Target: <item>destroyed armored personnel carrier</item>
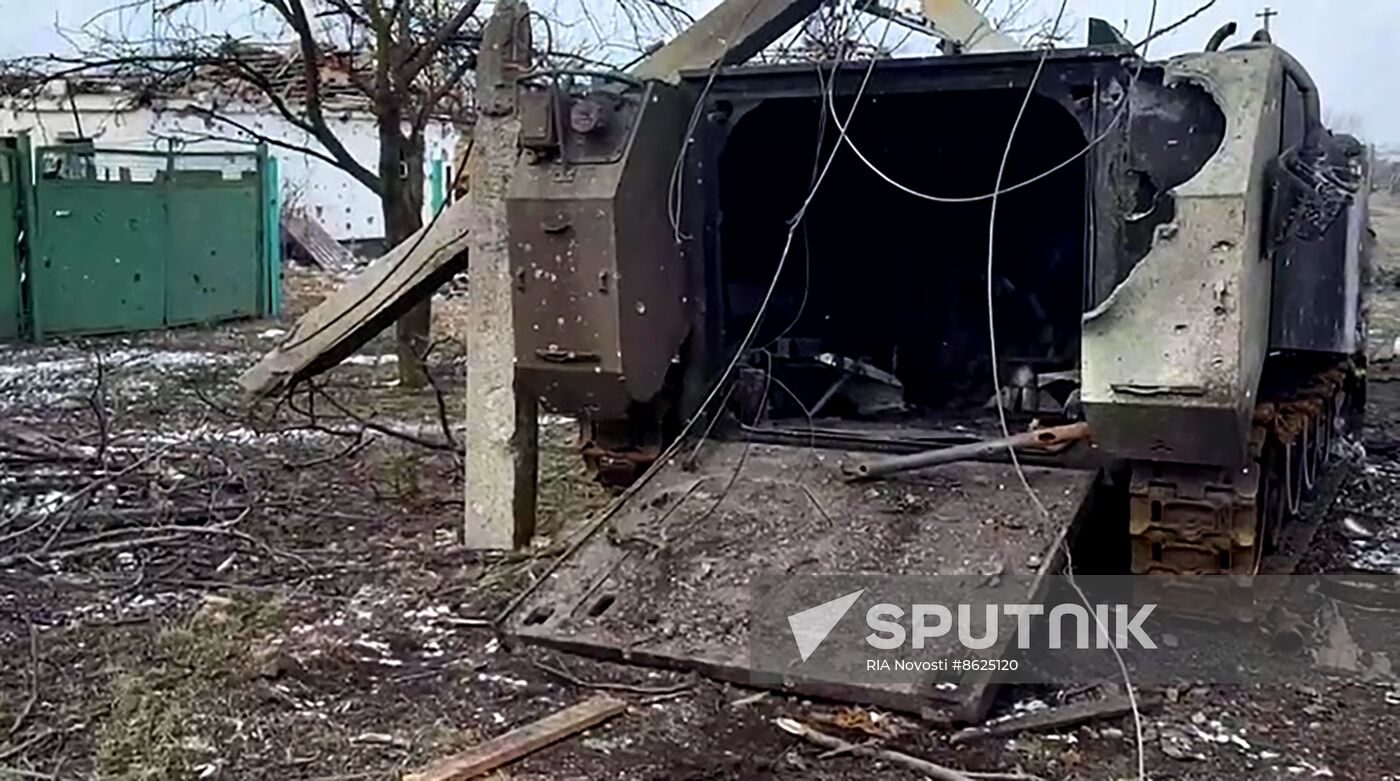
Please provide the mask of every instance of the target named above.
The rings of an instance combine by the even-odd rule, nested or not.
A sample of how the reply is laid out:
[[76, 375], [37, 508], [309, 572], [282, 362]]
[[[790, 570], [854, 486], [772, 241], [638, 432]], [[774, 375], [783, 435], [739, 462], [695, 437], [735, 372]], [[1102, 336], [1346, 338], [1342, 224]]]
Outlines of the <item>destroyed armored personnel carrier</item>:
[[[509, 193], [518, 376], [523, 388], [584, 422], [585, 452], [604, 478], [633, 488], [605, 527], [520, 607], [517, 631], [560, 646], [743, 676], [726, 638], [681, 642], [656, 628], [655, 617], [687, 613], [719, 623], [718, 603], [694, 595], [736, 586], [757, 571], [885, 569], [896, 574], [1049, 568], [1067, 536], [1090, 537], [1120, 572], [1254, 575], [1268, 569], [1294, 518], [1319, 486], [1363, 404], [1368, 165], [1366, 147], [1323, 126], [1317, 87], [1302, 65], [1265, 35], [1226, 48], [1224, 30], [1198, 52], [1152, 62], [1104, 23], [1094, 22], [1087, 48], [979, 53], [835, 64], [741, 65], [813, 9], [816, 2], [751, 3], [706, 70], [670, 70], [655, 58], [627, 78], [538, 82], [520, 98], [526, 154]], [[1043, 526], [1001, 453], [878, 489], [843, 478], [886, 457], [984, 443], [1003, 436], [998, 406], [1012, 433], [1076, 423], [1089, 438], [1016, 451], [1049, 506]], [[917, 700], [863, 692], [863, 699], [902, 708]]]
[[[785, 253], [789, 225], [831, 150], [867, 72], [862, 63], [847, 64], [827, 83], [811, 65], [737, 66], [571, 92], [543, 87], [526, 96], [524, 143], [530, 151], [509, 200], [517, 281], [518, 365], [526, 386], [556, 407], [587, 420], [590, 454], [605, 473], [630, 481], [697, 412], [733, 418], [722, 434], [788, 444], [910, 450], [993, 430], [991, 354], [987, 326], [987, 226], [1000, 155], [1041, 53], [1017, 52], [882, 61], [873, 69], [845, 140]], [[1317, 482], [1342, 419], [1360, 403], [1362, 351], [1366, 157], [1362, 145], [1323, 127], [1316, 87], [1300, 63], [1266, 40], [1146, 63], [1111, 35], [1090, 47], [1048, 53], [1010, 153], [998, 205], [992, 266], [999, 369], [1014, 427], [1083, 418], [1091, 424], [1096, 457], [1130, 467], [1132, 571], [1253, 572], [1279, 526]], [[720, 377], [735, 384], [725, 408], [701, 406]], [[784, 389], [757, 405], [768, 370]]]

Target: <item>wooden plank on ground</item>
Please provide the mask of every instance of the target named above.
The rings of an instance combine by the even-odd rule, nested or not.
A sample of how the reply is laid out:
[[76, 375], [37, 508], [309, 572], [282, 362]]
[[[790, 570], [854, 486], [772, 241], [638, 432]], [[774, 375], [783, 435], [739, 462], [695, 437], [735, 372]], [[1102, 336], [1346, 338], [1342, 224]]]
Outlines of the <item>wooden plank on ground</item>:
[[623, 701], [609, 696], [599, 696], [562, 710], [475, 747], [444, 759], [422, 771], [405, 775], [403, 781], [463, 781], [487, 773], [563, 739], [597, 725], [623, 712], [628, 705]]

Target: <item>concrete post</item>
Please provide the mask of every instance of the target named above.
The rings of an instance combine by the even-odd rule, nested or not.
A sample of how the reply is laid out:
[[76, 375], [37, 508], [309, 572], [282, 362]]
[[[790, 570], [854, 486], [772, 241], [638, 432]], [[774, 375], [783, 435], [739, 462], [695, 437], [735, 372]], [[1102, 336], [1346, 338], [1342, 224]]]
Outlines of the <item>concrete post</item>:
[[501, 0], [484, 30], [477, 72], [479, 116], [474, 132], [474, 146], [467, 162], [471, 211], [468, 251], [469, 299], [467, 336], [465, 522], [466, 546], [480, 550], [507, 550], [528, 545], [535, 526], [538, 439], [537, 400], [517, 392], [509, 246], [505, 200], [519, 154], [515, 100], [517, 79], [529, 69], [530, 47], [527, 5], [516, 0]]

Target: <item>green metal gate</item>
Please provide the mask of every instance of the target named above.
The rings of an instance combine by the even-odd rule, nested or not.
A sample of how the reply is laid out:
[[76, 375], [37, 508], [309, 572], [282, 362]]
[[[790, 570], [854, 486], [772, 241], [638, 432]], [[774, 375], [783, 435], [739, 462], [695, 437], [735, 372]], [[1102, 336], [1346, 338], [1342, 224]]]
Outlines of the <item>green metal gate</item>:
[[113, 333], [257, 316], [269, 312], [275, 267], [268, 255], [266, 156], [260, 153], [173, 154], [92, 149], [78, 145], [38, 149], [34, 194], [36, 215], [31, 247], [29, 295], [33, 335]]
[[29, 151], [26, 139], [12, 139], [0, 140], [0, 341], [14, 339], [24, 332], [24, 301], [22, 292], [23, 258], [21, 243], [24, 199], [28, 189], [23, 186], [28, 167], [27, 163]]
[[256, 175], [235, 179], [224, 178], [219, 172], [177, 171], [169, 181], [167, 205], [168, 234], [165, 316], [168, 326], [230, 319], [261, 314], [260, 285], [263, 252], [260, 185]]

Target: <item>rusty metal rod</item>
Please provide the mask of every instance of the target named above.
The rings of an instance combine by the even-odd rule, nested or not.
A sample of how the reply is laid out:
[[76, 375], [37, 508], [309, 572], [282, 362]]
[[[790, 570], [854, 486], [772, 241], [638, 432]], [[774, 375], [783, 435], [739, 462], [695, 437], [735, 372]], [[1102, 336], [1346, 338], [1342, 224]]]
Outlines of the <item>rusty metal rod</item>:
[[878, 479], [893, 474], [943, 464], [989, 457], [1014, 448], [1039, 447], [1052, 447], [1090, 438], [1090, 428], [1086, 422], [1045, 428], [1013, 435], [1009, 437], [959, 445], [917, 453], [886, 458], [855, 465], [849, 477], [854, 482]]

